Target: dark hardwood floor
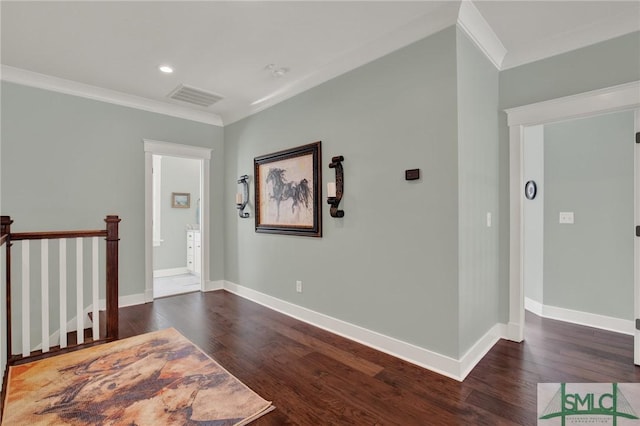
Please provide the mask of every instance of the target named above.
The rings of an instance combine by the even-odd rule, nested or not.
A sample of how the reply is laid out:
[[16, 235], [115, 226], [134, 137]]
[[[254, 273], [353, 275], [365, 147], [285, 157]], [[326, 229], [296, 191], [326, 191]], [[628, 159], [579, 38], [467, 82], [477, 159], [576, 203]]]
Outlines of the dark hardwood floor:
[[228, 370], [263, 397], [273, 401], [276, 410], [257, 420], [254, 425], [384, 425], [536, 425], [537, 382], [640, 382], [640, 368], [633, 366], [633, 337], [539, 318], [527, 312], [526, 340], [521, 344], [500, 340], [463, 383], [453, 380], [283, 315], [224, 291], [194, 293], [157, 300], [153, 303], [120, 309], [120, 338], [173, 326]]

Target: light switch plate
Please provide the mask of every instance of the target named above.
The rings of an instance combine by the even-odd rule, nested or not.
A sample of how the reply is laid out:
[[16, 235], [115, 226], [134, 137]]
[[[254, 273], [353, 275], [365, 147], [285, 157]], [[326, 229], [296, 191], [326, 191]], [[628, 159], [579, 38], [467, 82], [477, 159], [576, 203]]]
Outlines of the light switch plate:
[[559, 215], [559, 223], [562, 224], [573, 224], [574, 222], [574, 213], [572, 212], [560, 212]]

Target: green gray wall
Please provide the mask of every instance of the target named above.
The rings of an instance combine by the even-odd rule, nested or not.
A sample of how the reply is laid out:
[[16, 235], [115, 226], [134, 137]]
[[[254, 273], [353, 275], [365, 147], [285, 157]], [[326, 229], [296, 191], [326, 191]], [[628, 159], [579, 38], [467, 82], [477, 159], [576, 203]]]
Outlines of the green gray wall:
[[[225, 271], [227, 280], [328, 315], [452, 357], [458, 358], [458, 175], [456, 65], [456, 29], [452, 27], [332, 80], [253, 116], [225, 127], [226, 189], [225, 199], [226, 247]], [[332, 156], [344, 155], [345, 194], [341, 204], [346, 216], [341, 219], [331, 218], [323, 197], [323, 239], [254, 233], [254, 205], [250, 208], [251, 219], [240, 219], [233, 203], [237, 177], [243, 174], [253, 175], [253, 157], [319, 140], [322, 141], [323, 188], [335, 178], [328, 164]], [[404, 169], [421, 168], [421, 180], [408, 182], [404, 180]], [[295, 280], [303, 280], [303, 293], [295, 293]]]
[[13, 231], [81, 229], [101, 229], [104, 225], [103, 218], [108, 214], [118, 214], [122, 219], [120, 226], [120, 295], [144, 294], [144, 161], [143, 138], [212, 148], [211, 210], [211, 247], [212, 279], [222, 279], [224, 275], [223, 265], [222, 206], [214, 201], [222, 198], [223, 188], [222, 178], [224, 153], [222, 128], [210, 125], [49, 91], [2, 82], [2, 213], [14, 217]]
[[[186, 233], [187, 226], [197, 226], [196, 212], [200, 193], [200, 160], [182, 158], [167, 156], [162, 156], [161, 165], [161, 193], [160, 197], [161, 219], [161, 235], [162, 241], [159, 247], [154, 247], [153, 270], [187, 268], [186, 257], [187, 244]], [[190, 208], [172, 208], [172, 192], [190, 193]], [[222, 236], [216, 237], [219, 241]]]
[[640, 31], [575, 50], [500, 72], [500, 100], [502, 108], [514, 107], [603, 88], [638, 80], [640, 76]]
[[523, 182], [534, 181], [537, 187], [537, 196], [532, 200], [526, 199], [523, 205], [523, 280], [525, 297], [539, 304], [543, 304], [544, 240], [544, 199], [545, 195], [544, 150], [544, 125], [528, 126], [524, 129], [523, 150]]
[[[498, 71], [461, 30], [457, 30], [457, 75], [458, 133], [459, 229], [458, 233], [459, 257], [459, 353], [463, 354], [492, 327], [498, 322], [499, 287], [497, 274], [498, 248], [498, 147]], [[491, 213], [491, 227], [487, 227], [487, 213]]]
[[[633, 320], [634, 270], [633, 252], [634, 236], [634, 196], [633, 192], [634, 170], [634, 113], [627, 111], [548, 125], [544, 126], [545, 209], [544, 246], [544, 304], [629, 320]], [[574, 225], [559, 224], [558, 217], [560, 211], [575, 213]]]
[[[640, 80], [640, 31], [528, 64], [500, 72], [499, 77], [499, 86], [500, 110], [617, 85]], [[509, 138], [506, 114], [501, 113], [499, 126], [500, 136], [499, 186], [500, 200], [500, 265], [499, 272], [501, 292], [500, 315], [501, 322], [508, 322], [509, 266]]]

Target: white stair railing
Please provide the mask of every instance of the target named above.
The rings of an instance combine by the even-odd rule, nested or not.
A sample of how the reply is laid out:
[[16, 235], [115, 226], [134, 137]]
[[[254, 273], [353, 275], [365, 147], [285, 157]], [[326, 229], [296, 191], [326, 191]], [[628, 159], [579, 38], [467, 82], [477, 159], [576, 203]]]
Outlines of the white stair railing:
[[[0, 245], [5, 253], [1, 254], [5, 267], [2, 288], [7, 303], [2, 316], [4, 334], [0, 332], [0, 351], [7, 356], [1, 359], [10, 364], [21, 358], [31, 357], [71, 346], [67, 334], [76, 331], [76, 346], [100, 341], [118, 339], [118, 226], [120, 219], [116, 216], [106, 216], [106, 230], [15, 233], [10, 232], [11, 218], [3, 215], [0, 222], [2, 232]], [[106, 308], [106, 334], [101, 337], [100, 307]], [[106, 237], [106, 249], [101, 256], [100, 237]], [[12, 268], [12, 245], [20, 259], [15, 259], [16, 267]], [[85, 343], [85, 331], [90, 326], [90, 340]], [[100, 265], [102, 257], [105, 263], [104, 270]], [[68, 240], [75, 240], [75, 244], [67, 244]], [[11, 270], [17, 273], [11, 277]], [[67, 251], [75, 251], [75, 256]]]
[[[84, 331], [88, 322], [87, 317], [87, 310], [91, 310], [92, 340], [99, 340], [100, 320], [99, 314], [100, 298], [99, 237], [91, 237], [90, 252], [91, 263], [90, 270], [86, 275], [91, 277], [89, 286], [85, 289], [85, 283], [84, 240], [89, 238], [75, 238], [75, 270], [75, 283], [72, 288], [72, 294], [75, 293], [75, 312], [68, 315], [67, 308], [69, 284], [67, 278], [74, 265], [67, 261], [67, 238], [60, 238], [57, 246], [59, 260], [58, 264], [59, 272], [58, 277], [52, 277], [50, 269], [50, 239], [40, 239], [39, 274], [32, 273], [39, 262], [33, 260], [32, 248], [37, 245], [28, 240], [23, 240], [13, 244], [21, 244], [21, 284], [18, 292], [13, 298], [21, 298], [21, 333], [18, 337], [21, 341], [21, 355], [25, 358], [38, 348], [43, 353], [48, 352], [52, 346], [58, 345], [61, 349], [68, 347], [67, 332], [76, 331], [78, 345], [84, 343]], [[32, 319], [38, 315], [32, 311], [31, 300], [35, 297], [40, 297], [40, 336], [33, 336], [32, 327]], [[57, 330], [52, 331], [50, 321], [51, 312], [59, 308]], [[58, 301], [50, 297], [52, 285], [58, 288]], [[85, 300], [85, 290], [90, 292], [90, 306]], [[39, 286], [34, 282], [32, 276], [39, 276], [40, 280]], [[37, 345], [32, 345], [32, 339], [36, 339]]]

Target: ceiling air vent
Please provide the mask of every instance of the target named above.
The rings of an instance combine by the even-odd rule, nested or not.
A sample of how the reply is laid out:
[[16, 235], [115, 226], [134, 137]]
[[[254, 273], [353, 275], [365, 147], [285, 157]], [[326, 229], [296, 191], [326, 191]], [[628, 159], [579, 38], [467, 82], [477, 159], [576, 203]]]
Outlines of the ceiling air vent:
[[181, 84], [168, 95], [169, 98], [205, 107], [207, 107], [223, 99], [224, 98], [216, 94], [192, 87]]

